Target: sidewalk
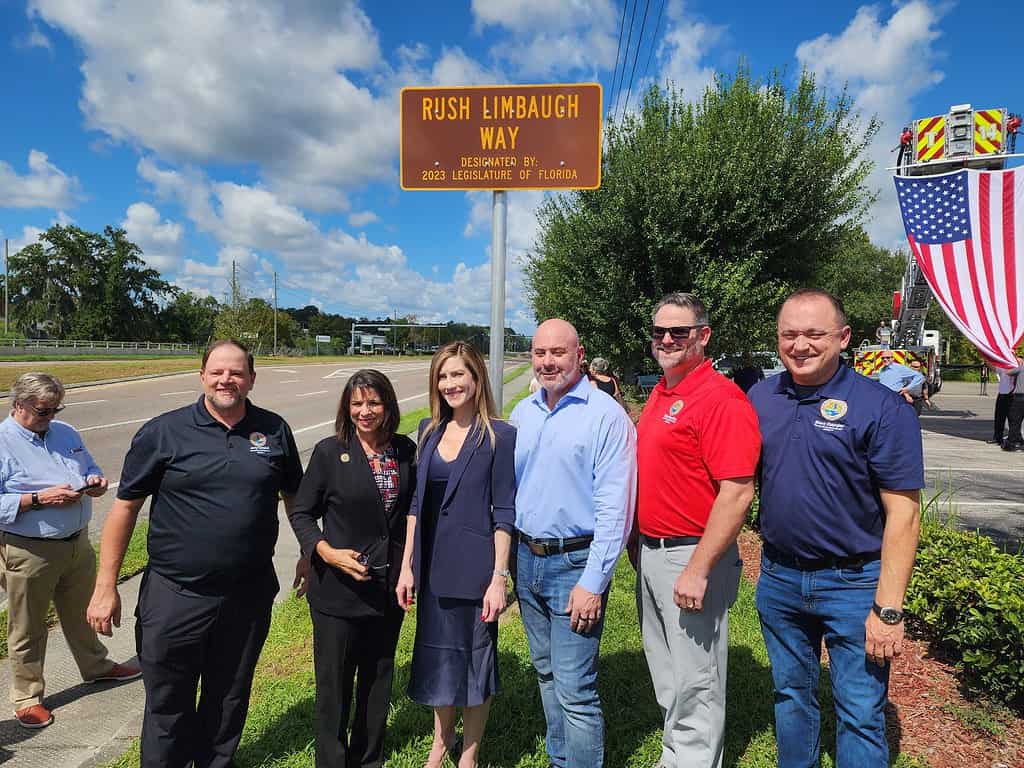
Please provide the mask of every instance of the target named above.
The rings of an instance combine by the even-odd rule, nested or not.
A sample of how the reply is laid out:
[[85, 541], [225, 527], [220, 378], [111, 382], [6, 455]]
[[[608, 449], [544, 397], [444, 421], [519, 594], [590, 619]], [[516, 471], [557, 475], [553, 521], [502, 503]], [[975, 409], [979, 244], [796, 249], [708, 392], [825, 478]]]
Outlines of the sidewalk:
[[[139, 734], [144, 700], [143, 682], [83, 684], [59, 626], [49, 634], [45, 669], [47, 694], [44, 702], [53, 712], [55, 720], [51, 726], [40, 730], [28, 730], [20, 727], [13, 718], [8, 700], [10, 681], [10, 664], [6, 659], [0, 662], [0, 696], [3, 700], [0, 723], [0, 764], [7, 768], [90, 768], [110, 761], [122, 754]], [[134, 615], [141, 576], [136, 576], [121, 584], [119, 589], [123, 607], [122, 625], [111, 638], [102, 638], [113, 660], [120, 662], [135, 658]], [[273, 561], [282, 587], [275, 600], [280, 601], [290, 596], [295, 564], [300, 552], [281, 505], [279, 509], [280, 533]], [[529, 372], [504, 386], [506, 402], [529, 383]], [[305, 461], [313, 447], [300, 445]]]

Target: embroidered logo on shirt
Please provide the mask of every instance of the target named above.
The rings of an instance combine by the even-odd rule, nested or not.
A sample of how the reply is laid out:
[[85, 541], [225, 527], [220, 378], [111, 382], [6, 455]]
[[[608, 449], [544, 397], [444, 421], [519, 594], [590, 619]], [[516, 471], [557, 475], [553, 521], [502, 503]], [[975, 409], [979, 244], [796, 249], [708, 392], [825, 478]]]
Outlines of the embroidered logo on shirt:
[[827, 399], [820, 405], [820, 412], [823, 418], [829, 421], [836, 421], [842, 418], [846, 415], [848, 408], [846, 401], [835, 399]]
[[662, 418], [665, 423], [673, 424], [677, 422], [676, 416], [684, 407], [684, 400], [676, 400], [669, 408], [666, 414]]
[[250, 449], [250, 453], [265, 454], [269, 453], [270, 449], [268, 445], [267, 437], [263, 433], [257, 432], [252, 432], [249, 437], [251, 446]]

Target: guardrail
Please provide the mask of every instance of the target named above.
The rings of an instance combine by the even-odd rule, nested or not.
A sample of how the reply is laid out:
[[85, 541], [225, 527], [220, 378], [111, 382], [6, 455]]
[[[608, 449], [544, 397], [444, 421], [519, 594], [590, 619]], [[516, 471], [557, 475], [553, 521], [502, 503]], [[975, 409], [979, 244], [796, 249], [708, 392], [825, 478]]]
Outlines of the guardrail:
[[189, 353], [196, 351], [194, 345], [183, 343], [137, 341], [38, 339], [15, 338], [13, 339], [0, 339], [0, 348], [49, 349], [127, 350], [144, 351], [148, 350], [159, 351], [179, 351]]

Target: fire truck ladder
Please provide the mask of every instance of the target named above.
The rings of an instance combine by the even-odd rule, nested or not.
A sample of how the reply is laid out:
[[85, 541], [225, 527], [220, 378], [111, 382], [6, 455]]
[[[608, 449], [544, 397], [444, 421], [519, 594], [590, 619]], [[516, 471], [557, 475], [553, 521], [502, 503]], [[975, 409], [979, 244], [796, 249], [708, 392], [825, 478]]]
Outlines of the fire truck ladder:
[[899, 314], [892, 344], [896, 348], [920, 346], [923, 341], [923, 333], [925, 321], [932, 298], [932, 292], [914, 256], [909, 254], [906, 269], [903, 279], [903, 286]]

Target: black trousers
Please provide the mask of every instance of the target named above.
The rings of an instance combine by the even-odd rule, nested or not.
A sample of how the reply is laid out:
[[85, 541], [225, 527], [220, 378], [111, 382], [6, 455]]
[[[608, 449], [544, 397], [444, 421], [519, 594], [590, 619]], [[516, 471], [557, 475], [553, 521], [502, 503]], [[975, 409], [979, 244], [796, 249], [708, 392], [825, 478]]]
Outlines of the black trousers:
[[[390, 606], [382, 617], [344, 618], [325, 614], [311, 608], [316, 689], [316, 768], [381, 768], [384, 760], [384, 741], [391, 696], [395, 652], [404, 614], [395, 601], [388, 601]], [[347, 732], [355, 683], [355, 709], [352, 715], [351, 736]]]
[[995, 405], [994, 420], [994, 430], [993, 437], [996, 442], [1002, 442], [1004, 429], [1008, 419], [1011, 405], [1014, 395], [1011, 393], [997, 394]]
[[[136, 644], [146, 695], [141, 741], [141, 768], [228, 768], [237, 749], [248, 710], [253, 673], [269, 629], [273, 596], [263, 589], [242, 589], [228, 595], [206, 595], [192, 592], [148, 569], [142, 581], [136, 615]], [[196, 696], [201, 681], [201, 694], [197, 705]]]
[[1024, 424], [1024, 394], [1014, 394], [1010, 403], [1008, 416], [1009, 426], [1007, 441], [1020, 446], [1024, 441], [1022, 438], [1022, 424]]

